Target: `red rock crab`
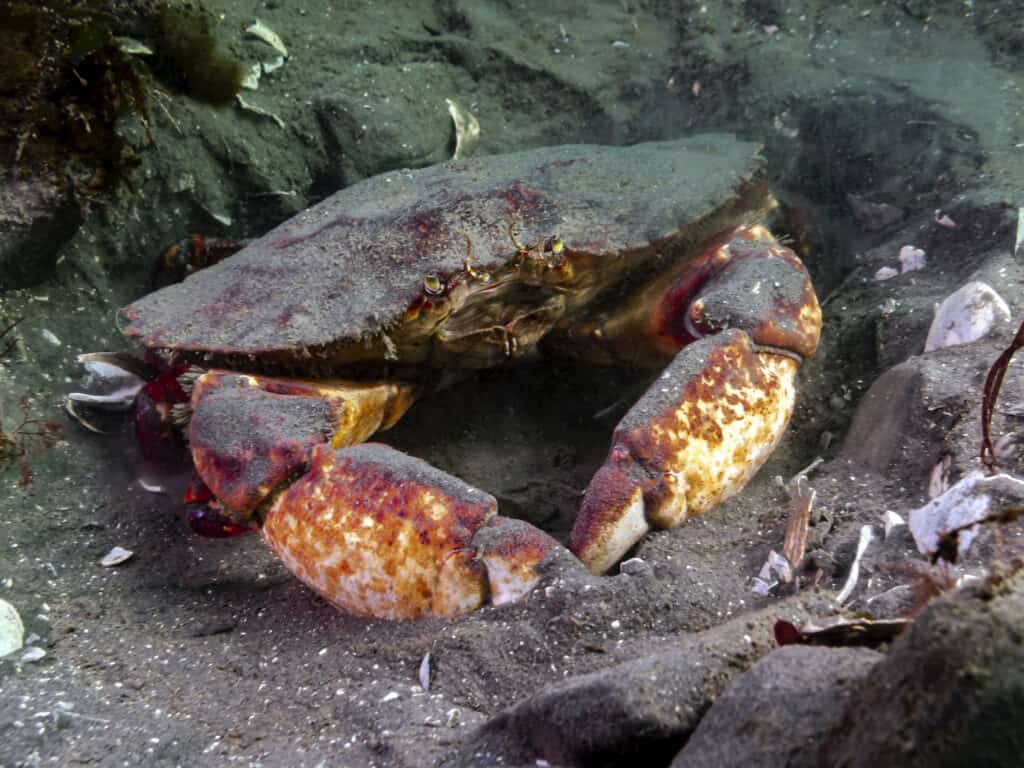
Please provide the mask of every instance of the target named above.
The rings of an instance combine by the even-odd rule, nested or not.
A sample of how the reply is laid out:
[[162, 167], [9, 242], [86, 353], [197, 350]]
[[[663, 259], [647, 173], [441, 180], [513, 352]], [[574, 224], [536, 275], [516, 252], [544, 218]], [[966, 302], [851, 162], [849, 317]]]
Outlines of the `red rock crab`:
[[266, 542], [301, 580], [346, 612], [392, 618], [462, 614], [482, 604], [514, 601], [537, 583], [539, 565], [561, 546], [528, 523], [499, 517], [494, 497], [389, 446], [362, 443], [400, 418], [407, 408], [454, 369], [476, 369], [548, 353], [665, 366], [663, 373], [616, 427], [607, 459], [586, 490], [569, 542], [571, 551], [596, 574], [611, 568], [649, 529], [672, 527], [740, 490], [778, 443], [792, 411], [798, 365], [816, 350], [822, 317], [808, 274], [798, 258], [758, 223], [775, 204], [764, 181], [758, 147], [727, 136], [706, 135], [630, 147], [568, 146], [456, 161], [422, 170], [389, 172], [344, 189], [221, 262], [125, 307], [126, 335], [175, 365], [188, 400], [182, 416], [196, 471], [223, 517], [259, 528]]

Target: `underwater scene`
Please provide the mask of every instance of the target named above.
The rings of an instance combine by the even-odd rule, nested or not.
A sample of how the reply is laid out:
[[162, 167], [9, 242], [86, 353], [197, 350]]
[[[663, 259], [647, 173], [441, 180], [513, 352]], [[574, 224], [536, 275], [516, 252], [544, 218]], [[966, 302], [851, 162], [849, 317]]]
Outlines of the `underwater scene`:
[[0, 727], [0, 768], [20, 766], [699, 767], [1019, 766], [1024, 715], [1024, 202], [1024, 3], [1004, 1], [579, 0], [0, 0]]

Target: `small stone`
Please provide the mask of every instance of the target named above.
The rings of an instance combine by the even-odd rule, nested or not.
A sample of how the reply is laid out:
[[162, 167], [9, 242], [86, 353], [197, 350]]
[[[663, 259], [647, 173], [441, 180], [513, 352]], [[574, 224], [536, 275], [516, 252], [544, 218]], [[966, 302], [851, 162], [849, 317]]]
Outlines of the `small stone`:
[[651, 566], [641, 558], [635, 557], [621, 562], [619, 568], [621, 573], [630, 576], [646, 576], [652, 573]]
[[818, 765], [816, 748], [821, 736], [840, 721], [857, 683], [884, 657], [875, 651], [847, 648], [835, 649], [792, 645], [773, 651], [735, 681], [713, 704], [672, 764], [672, 768], [708, 768], [727, 765], [751, 768], [814, 768]]
[[874, 278], [877, 281], [884, 281], [893, 278], [900, 274], [899, 271], [891, 267], [885, 266], [876, 271]]

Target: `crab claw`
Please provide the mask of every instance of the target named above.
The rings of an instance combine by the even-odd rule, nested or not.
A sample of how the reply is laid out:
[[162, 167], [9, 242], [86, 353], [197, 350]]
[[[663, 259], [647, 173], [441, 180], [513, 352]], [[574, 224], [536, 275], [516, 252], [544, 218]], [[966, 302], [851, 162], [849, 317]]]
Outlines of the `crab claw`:
[[806, 271], [794, 254], [774, 241], [766, 230], [755, 226], [713, 253], [714, 274], [690, 294], [685, 311], [669, 318], [661, 309], [680, 304], [675, 287], [655, 313], [655, 329], [686, 329], [681, 337], [698, 339], [680, 350], [661, 376], [616, 427], [608, 457], [590, 483], [570, 537], [570, 549], [595, 573], [604, 573], [652, 528], [670, 528], [736, 494], [764, 463], [781, 438], [793, 410], [799, 361], [815, 352], [820, 332], [821, 313]]
[[323, 443], [314, 449], [309, 471], [277, 496], [266, 515], [261, 531], [266, 542], [297, 577], [336, 606], [350, 613], [385, 618], [413, 618], [425, 615], [446, 616], [462, 615], [489, 601], [496, 604], [511, 602], [531, 590], [540, 578], [540, 565], [562, 546], [528, 523], [498, 517], [495, 498], [424, 462], [381, 444], [367, 443], [337, 450]]
[[619, 423], [613, 435], [609, 457], [590, 482], [570, 537], [570, 548], [595, 574], [609, 570], [649, 529], [674, 527], [689, 517], [704, 512], [741, 489], [772, 452], [782, 435], [794, 405], [797, 362], [786, 355], [757, 353], [746, 332], [732, 331], [695, 342], [681, 351], [656, 382]]

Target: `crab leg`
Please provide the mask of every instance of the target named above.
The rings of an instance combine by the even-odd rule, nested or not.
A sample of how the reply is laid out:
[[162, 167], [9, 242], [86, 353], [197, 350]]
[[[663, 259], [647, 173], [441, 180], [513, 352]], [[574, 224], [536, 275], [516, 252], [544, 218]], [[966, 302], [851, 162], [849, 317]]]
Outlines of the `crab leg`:
[[820, 311], [806, 271], [796, 257], [759, 228], [722, 247], [715, 259], [716, 272], [686, 298], [685, 316], [665, 318], [664, 305], [680, 306], [679, 290], [670, 289], [652, 315], [662, 326], [698, 340], [680, 350], [666, 370], [617, 426], [608, 458], [591, 481], [570, 537], [570, 548], [595, 574], [608, 570], [651, 528], [669, 528], [710, 508], [739, 491], [766, 460], [782, 436], [793, 409], [799, 361], [815, 352], [820, 326]]
[[273, 492], [303, 470], [314, 447], [325, 442], [336, 448], [362, 442], [378, 431], [391, 427], [416, 399], [413, 385], [389, 382], [316, 382], [270, 378], [213, 369], [196, 378], [192, 393], [188, 436], [196, 472], [229, 515], [243, 520]]
[[424, 615], [453, 616], [469, 612], [488, 601], [495, 604], [510, 602], [530, 591], [539, 579], [539, 565], [563, 548], [553, 539], [527, 523], [498, 516], [495, 498], [424, 462], [380, 444], [368, 443], [335, 451], [325, 444], [314, 448], [310, 470], [276, 498], [264, 520], [261, 532], [265, 541], [298, 578], [340, 608], [350, 613], [386, 618], [416, 618]]
[[415, 394], [411, 385], [394, 383], [330, 383], [275, 379], [215, 370], [198, 377], [193, 390], [189, 437], [196, 471], [229, 518], [262, 520], [261, 537], [300, 580], [342, 609], [355, 614], [389, 618], [411, 618], [426, 615], [450, 616], [468, 612], [485, 602], [508, 603], [529, 591], [539, 578], [536, 568], [552, 554], [565, 551], [552, 538], [526, 523], [499, 517], [495, 498], [421, 461], [383, 445], [361, 442], [377, 431], [391, 426], [409, 407]]

